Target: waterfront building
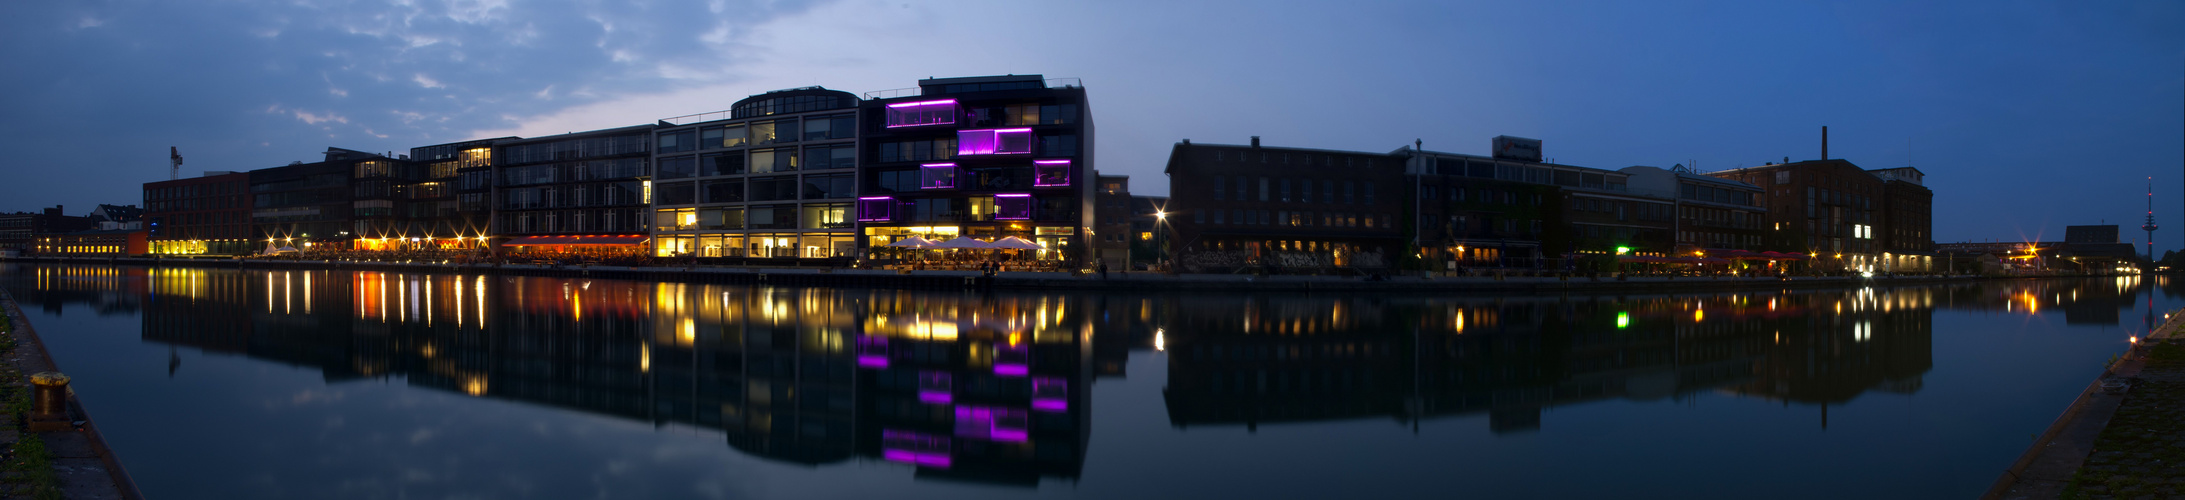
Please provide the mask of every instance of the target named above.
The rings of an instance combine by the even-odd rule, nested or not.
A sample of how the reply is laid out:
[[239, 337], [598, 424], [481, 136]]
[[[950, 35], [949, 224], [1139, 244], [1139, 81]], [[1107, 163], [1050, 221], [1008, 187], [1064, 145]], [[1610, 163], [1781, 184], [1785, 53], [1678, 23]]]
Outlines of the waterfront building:
[[141, 255], [147, 253], [147, 231], [136, 225], [109, 225], [105, 228], [93, 229], [45, 237], [37, 253], [48, 255], [101, 257], [115, 257]]
[[1177, 142], [1165, 169], [1173, 188], [1165, 211], [1177, 267], [1184, 272], [1226, 272], [1255, 267], [1277, 268], [1287, 272], [1334, 272], [1347, 269], [1384, 270], [1404, 245], [1399, 221], [1411, 208], [1405, 194], [1402, 158], [1386, 154], [1299, 148], [1263, 147], [1256, 136], [1248, 146]]
[[202, 176], [143, 184], [148, 252], [157, 255], [241, 255], [253, 252], [252, 209], [249, 174], [244, 172], [208, 171]]
[[640, 125], [524, 139], [500, 140], [492, 144], [493, 207], [491, 243], [509, 253], [575, 252], [599, 255], [644, 255], [649, 235], [650, 162], [653, 125]]
[[1882, 240], [1883, 259], [1882, 268], [1887, 271], [1934, 271], [1933, 259], [1936, 254], [1932, 237], [1932, 191], [1924, 186], [1924, 174], [1912, 166], [1868, 171], [1884, 181]]
[[1507, 267], [1565, 267], [1573, 264], [1564, 259], [1581, 254], [1613, 255], [1619, 248], [1645, 254], [1666, 254], [1673, 251], [1674, 201], [1670, 197], [1632, 193], [1629, 184], [1631, 173], [1543, 162], [1538, 141], [1504, 136], [1493, 139], [1494, 155], [1482, 156], [1405, 148], [1394, 153], [1404, 159], [1406, 192], [1416, 200], [1414, 227], [1402, 228], [1415, 234], [1420, 254], [1430, 268]]
[[425, 181], [413, 192], [413, 212], [430, 214], [412, 225], [412, 234], [421, 234], [436, 241], [439, 248], [486, 248], [487, 237], [492, 234], [493, 198], [493, 145], [520, 138], [514, 137], [500, 137], [411, 148], [409, 158], [422, 170]]
[[1764, 194], [1760, 187], [1738, 181], [1699, 174], [1684, 166], [1678, 165], [1669, 169], [1647, 166], [1633, 166], [1620, 170], [1631, 175], [1628, 182], [1631, 192], [1677, 200], [1674, 231], [1677, 255], [1688, 255], [1713, 249], [1759, 251], [1791, 249], [1767, 247], [1768, 223], [1761, 201]]
[[36, 253], [50, 243], [47, 239], [58, 235], [91, 229], [97, 226], [89, 217], [64, 215], [64, 204], [34, 212], [20, 212], [0, 215], [0, 252], [10, 252], [18, 254]]
[[860, 248], [869, 253], [901, 239], [916, 236], [938, 241], [961, 236], [990, 240], [1014, 236], [1036, 243], [1042, 249], [1025, 253], [1026, 257], [1069, 266], [1090, 260], [1094, 217], [1094, 128], [1084, 88], [1077, 79], [1044, 79], [1040, 74], [919, 80], [919, 87], [866, 93], [862, 121], [865, 134], [859, 156], [857, 215]]
[[252, 197], [251, 204], [254, 248], [262, 241], [265, 249], [292, 248], [299, 250], [318, 248], [349, 249], [357, 226], [353, 214], [360, 209], [372, 214], [383, 208], [388, 212], [392, 211], [391, 204], [381, 208], [377, 202], [367, 207], [353, 207], [352, 179], [360, 163], [384, 164], [395, 160], [382, 155], [338, 148], [327, 148], [322, 161], [310, 163], [295, 162], [285, 166], [254, 170], [248, 173]]
[[1095, 172], [1096, 190], [1094, 216], [1093, 246], [1100, 261], [1117, 270], [1125, 270], [1129, 268], [1131, 245], [1131, 232], [1134, 217], [1132, 198], [1129, 189], [1129, 175], [1106, 175]]
[[763, 93], [738, 100], [730, 110], [663, 119], [654, 132], [652, 225], [655, 256], [753, 259], [845, 259], [856, 255], [856, 221], [852, 214], [856, 199], [860, 100], [853, 94], [815, 86]]
[[[1735, 180], [1762, 187], [1772, 245], [1811, 254], [1814, 269], [1839, 272], [1886, 271], [1910, 272], [1931, 269], [1931, 259], [1909, 259], [1901, 267], [1885, 263], [1881, 235], [1886, 234], [1886, 180], [1845, 160], [1823, 159], [1742, 168], [1713, 172], [1706, 175]], [[1927, 217], [1924, 203], [1905, 206], [1906, 221], [1925, 221]], [[1924, 227], [1916, 227], [1914, 238], [1927, 238]], [[1906, 200], [1918, 198], [1909, 187]]]

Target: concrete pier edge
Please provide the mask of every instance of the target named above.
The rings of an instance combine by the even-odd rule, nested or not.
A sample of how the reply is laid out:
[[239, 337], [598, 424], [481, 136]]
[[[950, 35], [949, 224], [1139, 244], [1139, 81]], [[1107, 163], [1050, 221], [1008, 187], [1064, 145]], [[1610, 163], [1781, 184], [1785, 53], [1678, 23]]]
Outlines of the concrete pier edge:
[[[68, 392], [67, 403], [71, 411], [84, 422], [77, 431], [86, 437], [92, 451], [96, 453], [110, 476], [113, 486], [121, 498], [131, 500], [141, 500], [145, 498], [127, 471], [103, 438], [93, 418], [84, 409], [73, 387]], [[34, 354], [41, 363], [55, 371], [61, 371], [28, 319], [7, 289], [0, 288], [0, 312], [9, 315], [14, 328], [18, 350], [24, 350], [16, 363], [19, 370], [23, 367], [20, 360]], [[101, 495], [82, 495], [64, 482], [63, 491], [66, 498], [87, 498]], [[38, 433], [24, 433], [18, 439], [38, 438]]]
[[[2053, 498], [2062, 492], [2062, 484], [2044, 485], [2038, 492], [2020, 491], [2021, 483], [2034, 473], [2046, 477], [2042, 481], [2057, 481], [2053, 476], [2060, 476], [2065, 483], [2082, 466], [2094, 447], [2094, 443], [2122, 401], [2122, 396], [2098, 402], [2103, 380], [2112, 374], [2127, 376], [2136, 374], [2145, 360], [2122, 355], [2079, 394], [2052, 423], [2000, 476], [1980, 498], [1984, 500], [1998, 500], [2028, 498]], [[2167, 312], [2165, 321], [2144, 337], [2141, 345], [2177, 337], [2181, 326], [2185, 326], [2185, 309]], [[2063, 436], [2067, 430], [2078, 430], [2070, 436]], [[2047, 486], [2054, 486], [2054, 492], [2049, 492]]]

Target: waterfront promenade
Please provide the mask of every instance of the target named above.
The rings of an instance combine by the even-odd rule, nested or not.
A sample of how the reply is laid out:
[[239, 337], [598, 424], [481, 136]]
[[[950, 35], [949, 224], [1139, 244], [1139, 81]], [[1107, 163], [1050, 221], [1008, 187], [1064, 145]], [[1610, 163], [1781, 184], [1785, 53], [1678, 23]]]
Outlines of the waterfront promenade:
[[1070, 273], [1066, 272], [1001, 272], [990, 275], [979, 271], [893, 270], [793, 267], [718, 267], [710, 266], [638, 267], [583, 265], [503, 264], [462, 264], [411, 262], [33, 257], [0, 261], [30, 263], [273, 270], [341, 270], [432, 273], [476, 273], [521, 276], [571, 277], [703, 283], [927, 289], [968, 289], [989, 288], [1039, 290], [1183, 291], [1538, 293], [1653, 293], [1681, 291], [1796, 289], [1918, 285], [1988, 279], [1972, 275], [1941, 276], [1733, 277], [1591, 277], [1580, 275], [1524, 275], [1518, 271], [1479, 270], [1464, 276], [1419, 272], [1372, 276], [1263, 275], [1240, 274], [1174, 274], [1147, 272]]
[[2071, 402], [2046, 432], [2037, 436], [2027, 451], [2003, 473], [1982, 499], [2117, 498], [2174, 498], [2185, 491], [2185, 466], [2185, 436], [2179, 433], [2185, 410], [2178, 404], [2185, 394], [2185, 322], [2177, 310], [2164, 315], [2165, 321], [2115, 360]]
[[64, 397], [69, 419], [67, 430], [35, 432], [23, 423], [33, 407], [30, 403], [32, 386], [26, 374], [60, 371], [25, 314], [5, 290], [0, 290], [0, 316], [5, 316], [5, 326], [0, 326], [0, 355], [4, 355], [5, 363], [0, 365], [0, 381], [5, 383], [6, 412], [0, 412], [0, 446], [7, 450], [7, 463], [0, 470], [0, 498], [139, 499], [143, 497], [71, 389]]

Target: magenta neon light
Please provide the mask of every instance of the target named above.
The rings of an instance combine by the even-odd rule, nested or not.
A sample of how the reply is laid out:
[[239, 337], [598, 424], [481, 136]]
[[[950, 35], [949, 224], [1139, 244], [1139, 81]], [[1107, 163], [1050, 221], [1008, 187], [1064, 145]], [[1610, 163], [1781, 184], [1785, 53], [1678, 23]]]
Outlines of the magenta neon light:
[[1061, 164], [1066, 165], [1071, 163], [1073, 161], [1066, 159], [1061, 159], [1059, 160], [1035, 160], [1034, 163], [1037, 164]]
[[992, 129], [958, 130], [958, 155], [1030, 154], [1032, 150], [1032, 128], [1016, 128], [1012, 129]]
[[889, 361], [885, 356], [877, 355], [860, 355], [857, 359], [859, 365], [863, 367], [872, 368], [887, 368], [889, 365]]
[[947, 99], [945, 100], [924, 101], [918, 102], [897, 103], [888, 105], [888, 107], [893, 108], [911, 107], [928, 106], [942, 104], [954, 105], [957, 101], [953, 99]]
[[921, 164], [922, 167], [933, 168], [947, 167], [952, 168], [958, 165], [954, 163], [930, 163], [928, 164]]
[[881, 196], [876, 197], [860, 197], [859, 200], [892, 200], [894, 197]]
[[1015, 376], [1020, 377], [1028, 374], [1028, 366], [1020, 364], [994, 364], [994, 374], [1002, 376]]
[[939, 391], [921, 390], [919, 393], [919, 398], [922, 403], [931, 404], [948, 404], [952, 402], [952, 394], [944, 391]]
[[1027, 198], [1033, 195], [1028, 194], [996, 194], [995, 197], [1010, 198]]
[[1067, 404], [1065, 400], [1059, 399], [1034, 399], [1031, 406], [1034, 410], [1050, 412], [1060, 412], [1067, 410]]

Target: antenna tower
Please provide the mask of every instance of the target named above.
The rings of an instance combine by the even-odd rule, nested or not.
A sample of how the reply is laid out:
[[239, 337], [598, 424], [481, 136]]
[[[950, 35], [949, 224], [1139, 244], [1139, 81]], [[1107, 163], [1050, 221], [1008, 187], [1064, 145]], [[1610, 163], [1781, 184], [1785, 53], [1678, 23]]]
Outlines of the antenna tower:
[[2148, 260], [2151, 262], [2155, 261], [2153, 232], [2158, 228], [2153, 216], [2152, 207], [2152, 178], [2148, 176], [2147, 201], [2148, 209], [2142, 229], [2147, 232]]

